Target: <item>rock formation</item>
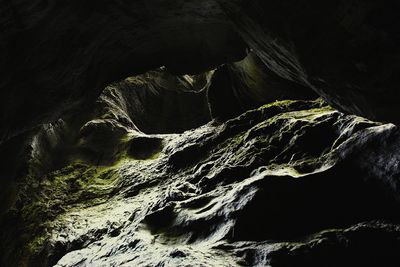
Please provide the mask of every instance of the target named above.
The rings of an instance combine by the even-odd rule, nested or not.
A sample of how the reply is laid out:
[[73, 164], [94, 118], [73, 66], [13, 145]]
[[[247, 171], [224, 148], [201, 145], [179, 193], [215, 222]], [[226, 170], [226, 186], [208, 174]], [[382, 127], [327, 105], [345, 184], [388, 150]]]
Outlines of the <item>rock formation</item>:
[[[7, 230], [2, 237], [3, 261], [24, 266], [76, 266], [80, 265], [109, 266], [183, 266], [198, 263], [205, 266], [269, 265], [274, 266], [290, 266], [298, 261], [310, 266], [321, 266], [333, 252], [336, 257], [330, 266], [367, 266], [371, 263], [399, 264], [398, 254], [400, 229], [397, 225], [399, 221], [397, 150], [400, 140], [400, 133], [395, 125], [375, 123], [356, 116], [345, 115], [318, 101], [284, 101], [266, 105], [220, 124], [213, 123], [179, 134], [159, 134], [145, 135], [130, 127], [123, 135], [118, 131], [107, 132], [107, 136], [115, 136], [96, 143], [100, 150], [112, 143], [115, 150], [113, 162], [97, 161], [101, 152], [80, 150], [81, 142], [75, 143], [75, 150], [61, 168], [24, 180], [26, 184], [5, 216], [2, 227]], [[102, 129], [95, 127], [88, 130], [97, 131]]]
[[314, 99], [318, 97], [310, 88], [302, 86], [296, 83], [283, 79], [270, 70], [252, 51], [241, 61], [223, 65], [217, 69], [212, 77], [212, 81], [208, 90], [208, 100], [210, 104], [210, 109], [212, 117], [221, 119], [232, 118], [239, 115], [247, 110], [256, 108], [263, 104], [273, 102], [278, 100], [299, 99]]
[[17, 133], [43, 122], [48, 122], [93, 102], [108, 83], [112, 82], [165, 65], [171, 71], [182, 74], [198, 73], [224, 63], [242, 59], [245, 54], [245, 45], [235, 31], [218, 4], [213, 0], [181, 0], [177, 1], [159, 0], [120, 1], [116, 0], [87, 1], [73, 0], [67, 3], [62, 0], [13, 0], [2, 3], [0, 13], [2, 17], [0, 21], [0, 55], [2, 59], [0, 65], [1, 80], [0, 85], [4, 101], [0, 108], [0, 139], [8, 139]]
[[269, 1], [259, 0], [218, 0], [228, 13], [245, 41], [271, 70], [281, 77], [312, 88], [333, 106], [348, 113], [360, 115], [377, 121], [400, 122], [398, 99], [400, 94], [398, 88], [398, 73], [400, 69], [399, 58], [399, 34], [398, 27], [399, 23], [398, 14], [400, 10], [400, 3], [394, 0], [384, 1], [362, 0], [351, 0], [347, 1], [331, 0], [324, 1], [312, 0], [273, 0]]
[[397, 104], [398, 4], [394, 1], [351, 0], [347, 1], [259, 0], [139, 0], [62, 1], [58, 0], [11, 0], [0, 3], [0, 87], [3, 95], [0, 107], [0, 266], [22, 267], [51, 266], [62, 267], [93, 266], [333, 266], [400, 266], [400, 152], [399, 108]]

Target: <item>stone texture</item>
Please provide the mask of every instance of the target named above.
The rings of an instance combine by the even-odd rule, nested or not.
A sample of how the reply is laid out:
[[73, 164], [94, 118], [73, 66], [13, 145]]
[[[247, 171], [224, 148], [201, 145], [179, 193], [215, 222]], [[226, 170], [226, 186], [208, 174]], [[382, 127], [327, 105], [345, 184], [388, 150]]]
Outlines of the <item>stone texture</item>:
[[[99, 165], [77, 155], [62, 167], [32, 181], [38, 181], [25, 187], [30, 193], [19, 197], [13, 209], [9, 210], [2, 226], [9, 233], [21, 232], [18, 241], [3, 233], [2, 239], [2, 262], [32, 266], [75, 266], [79, 265], [112, 266], [154, 266], [158, 265], [185, 266], [196, 264], [207, 266], [291, 266], [295, 261], [316, 267], [327, 261], [327, 266], [375, 266], [379, 263], [395, 266], [400, 263], [397, 254], [399, 230], [398, 173], [396, 152], [399, 146], [400, 134], [397, 126], [372, 122], [356, 116], [342, 114], [319, 101], [284, 101], [266, 105], [220, 124], [214, 122], [180, 134], [138, 135], [137, 131], [131, 129], [121, 140], [118, 157], [114, 163]], [[145, 155], [147, 147], [149, 157], [138, 157], [129, 153], [131, 149]], [[141, 144], [154, 141], [163, 146], [145, 146]], [[22, 250], [12, 249], [23, 243]], [[330, 261], [328, 255], [335, 255]]]
[[[397, 126], [372, 121], [349, 113], [383, 121], [398, 122], [397, 89], [397, 17], [398, 5], [395, 1], [350, 0], [304, 1], [218, 0], [222, 8], [214, 1], [120, 0], [83, 1], [39, 0], [30, 1], [14, 0], [0, 3], [0, 65], [2, 97], [0, 108], [0, 266], [7, 266], [325, 266], [400, 266], [399, 193], [400, 132]], [[307, 88], [311, 88], [340, 111], [334, 109], [321, 100], [284, 100], [314, 97]], [[250, 47], [244, 60], [246, 47], [236, 30]], [[210, 110], [217, 119], [210, 122]]]

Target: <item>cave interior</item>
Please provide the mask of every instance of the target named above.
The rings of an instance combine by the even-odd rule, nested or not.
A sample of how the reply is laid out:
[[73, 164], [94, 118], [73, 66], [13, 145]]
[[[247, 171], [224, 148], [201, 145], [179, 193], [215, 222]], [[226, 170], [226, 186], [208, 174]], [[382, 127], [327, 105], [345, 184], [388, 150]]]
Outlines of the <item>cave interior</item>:
[[79, 267], [204, 266], [335, 267], [400, 267], [400, 89], [400, 2], [367, 0], [110, 0], [3, 0], [0, 4], [0, 102], [0, 267]]

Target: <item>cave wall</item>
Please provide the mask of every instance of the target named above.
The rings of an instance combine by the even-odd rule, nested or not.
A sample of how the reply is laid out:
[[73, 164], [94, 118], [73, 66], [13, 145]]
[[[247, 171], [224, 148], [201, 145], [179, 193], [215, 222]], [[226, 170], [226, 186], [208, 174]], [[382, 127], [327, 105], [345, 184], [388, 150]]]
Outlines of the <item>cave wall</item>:
[[282, 78], [269, 69], [254, 52], [250, 52], [243, 60], [225, 64], [216, 69], [212, 77], [210, 85], [207, 91], [208, 100], [210, 104], [210, 110], [213, 118], [224, 119], [232, 118], [248, 110], [260, 107], [265, 104], [280, 100], [295, 99], [300, 100], [315, 99], [319, 96], [311, 89], [300, 84]]
[[261, 0], [218, 0], [235, 23], [237, 29], [246, 42], [269, 68], [280, 77], [296, 82], [313, 89], [333, 106], [345, 112], [362, 116], [379, 121], [387, 121], [396, 123], [400, 122], [398, 101], [399, 95], [398, 87], [399, 83], [398, 75], [400, 67], [399, 60], [399, 17], [400, 5], [398, 1], [392, 0], [387, 1], [357, 0], [344, 1], [338, 0], [319, 1], [278, 0], [265, 1]]
[[[206, 123], [211, 119], [210, 117], [207, 97], [206, 93], [211, 82], [212, 71], [196, 75], [187, 75], [177, 76], [170, 73], [164, 68], [147, 72], [142, 75], [130, 77], [113, 85], [106, 87], [98, 101], [100, 108], [97, 112], [107, 113], [106, 108], [111, 106], [110, 102], [113, 102], [113, 107], [124, 107], [125, 116], [141, 131], [148, 134], [167, 133], [180, 133], [190, 129], [196, 128]], [[115, 101], [123, 101], [121, 104]]]
[[38, 0], [32, 1], [14, 0], [2, 2], [0, 9], [1, 19], [0, 56], [2, 60], [0, 64], [2, 101], [0, 112], [0, 132], [1, 140], [8, 139], [17, 133], [36, 125], [54, 120], [66, 114], [66, 110], [76, 110], [93, 102], [108, 83], [164, 65], [174, 73], [198, 73], [223, 63], [241, 59], [244, 55], [245, 45], [234, 30], [231, 23], [214, 0], [171, 1], [161, 0], [119, 1], [115, 0], [87, 1]]
[[[399, 230], [399, 159], [400, 133], [395, 125], [370, 121], [350, 114], [356, 114], [376, 120], [398, 122], [397, 90], [397, 3], [393, 1], [298, 1], [224, 0], [212, 1], [122, 0], [80, 1], [38, 0], [29, 2], [16, 0], [2, 3], [0, 54], [5, 60], [0, 63], [2, 99], [0, 110], [0, 167], [1, 171], [0, 265], [31, 266], [124, 265], [129, 266], [182, 265], [196, 263], [226, 266], [258, 265], [289, 266], [297, 265], [322, 266], [334, 255], [332, 266], [398, 266]], [[314, 98], [309, 87], [340, 111], [331, 108], [324, 101], [274, 101], [290, 98]], [[225, 121], [215, 121], [195, 129], [210, 119], [206, 96], [210, 102], [212, 115], [223, 116]], [[216, 71], [192, 76], [171, 74], [199, 73], [216, 67]], [[161, 65], [166, 67], [144, 73]]]
[[58, 180], [60, 188], [66, 186], [76, 193], [76, 204], [83, 199], [77, 182], [70, 183], [65, 179], [79, 172], [79, 183], [87, 184], [90, 189], [91, 183], [106, 182], [92, 170], [106, 170], [118, 164], [120, 160], [129, 157], [143, 158], [151, 142], [156, 143], [158, 139], [147, 138], [145, 133], [165, 134], [180, 133], [207, 123], [210, 119], [209, 109], [206, 94], [212, 72], [207, 72], [196, 75], [173, 75], [164, 68], [158, 68], [143, 74], [129, 77], [106, 87], [92, 106], [79, 109], [65, 118], [51, 123], [46, 123], [9, 139], [0, 146], [0, 176], [1, 180], [0, 197], [0, 249], [1, 253], [0, 266], [42, 266], [43, 262], [26, 262], [32, 252], [38, 253], [37, 248], [43, 249], [44, 244], [39, 235], [45, 230], [45, 218], [51, 217], [62, 210], [67, 201], [58, 199], [56, 211], [35, 205], [36, 200], [43, 196], [43, 185], [48, 182], [47, 175], [73, 163], [69, 170], [73, 173]]
[[235, 0], [169, 1], [165, 0], [137, 1], [104, 0], [93, 2], [50, 0], [39, 0], [31, 1], [15, 0], [2, 3], [0, 11], [3, 15], [0, 21], [2, 33], [0, 40], [0, 52], [2, 59], [0, 67], [2, 77], [0, 85], [4, 100], [0, 112], [0, 135], [2, 140], [6, 140], [18, 133], [44, 122], [55, 120], [85, 105], [92, 104], [107, 83], [165, 65], [173, 73], [198, 73], [225, 63], [241, 60], [245, 55], [245, 50], [248, 45], [267, 67], [270, 74], [304, 87], [310, 87], [333, 106], [347, 113], [355, 114], [379, 121], [398, 122], [397, 92], [398, 52], [398, 18], [399, 4], [394, 0], [379, 2], [370, 0], [286, 1]]

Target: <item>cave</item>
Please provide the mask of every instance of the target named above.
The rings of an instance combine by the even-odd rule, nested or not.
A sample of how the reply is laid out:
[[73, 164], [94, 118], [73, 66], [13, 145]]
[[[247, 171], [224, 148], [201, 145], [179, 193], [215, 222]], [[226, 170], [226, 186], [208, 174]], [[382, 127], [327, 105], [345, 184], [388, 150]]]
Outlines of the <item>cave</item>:
[[400, 104], [399, 76], [400, 66], [400, 2], [365, 0], [102, 0], [5, 0], [0, 3], [0, 102], [0, 267], [103, 267], [258, 266], [281, 267], [334, 267], [400, 267]]

